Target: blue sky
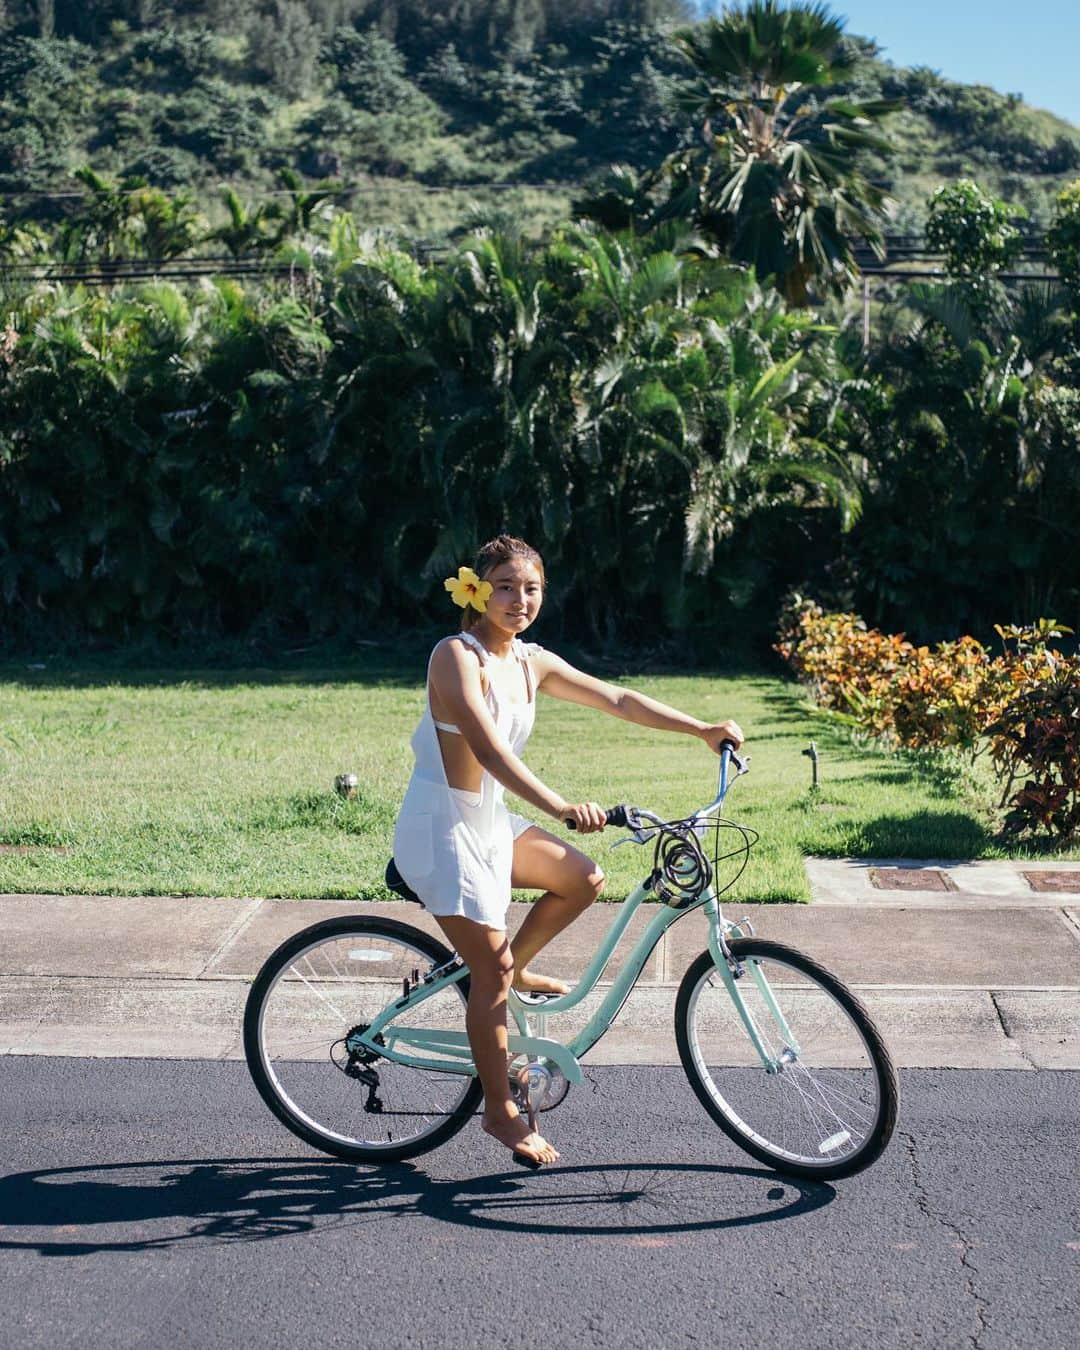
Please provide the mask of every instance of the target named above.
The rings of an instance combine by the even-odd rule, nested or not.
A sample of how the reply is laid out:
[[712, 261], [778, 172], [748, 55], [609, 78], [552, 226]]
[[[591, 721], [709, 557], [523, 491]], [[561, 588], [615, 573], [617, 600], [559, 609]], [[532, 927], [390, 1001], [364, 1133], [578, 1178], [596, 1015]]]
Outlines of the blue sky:
[[831, 11], [847, 18], [847, 31], [876, 39], [886, 58], [901, 66], [924, 65], [940, 71], [946, 77], [963, 82], [988, 84], [1002, 92], [1021, 93], [1027, 103], [1049, 110], [1080, 126], [1080, 0], [1031, 0], [1026, 5], [1013, 0], [881, 0], [830, 0]]

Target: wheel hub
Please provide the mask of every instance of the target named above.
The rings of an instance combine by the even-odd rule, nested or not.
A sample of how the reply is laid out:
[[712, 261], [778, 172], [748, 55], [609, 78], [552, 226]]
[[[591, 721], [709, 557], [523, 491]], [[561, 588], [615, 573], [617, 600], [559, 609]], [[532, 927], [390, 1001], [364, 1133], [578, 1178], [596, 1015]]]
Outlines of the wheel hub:
[[521, 1110], [534, 1112], [551, 1110], [563, 1101], [569, 1089], [569, 1082], [553, 1061], [542, 1057], [521, 1062], [515, 1061], [510, 1070], [510, 1083], [512, 1096]]
[[[353, 1070], [358, 1066], [365, 1066], [374, 1063], [380, 1056], [374, 1051], [362, 1039], [368, 1030], [369, 1024], [360, 1024], [351, 1029], [343, 1039], [344, 1047], [348, 1057], [347, 1064], [340, 1066], [349, 1076], [357, 1077], [361, 1076]], [[386, 1045], [381, 1034], [377, 1033], [373, 1040], [380, 1045]]]

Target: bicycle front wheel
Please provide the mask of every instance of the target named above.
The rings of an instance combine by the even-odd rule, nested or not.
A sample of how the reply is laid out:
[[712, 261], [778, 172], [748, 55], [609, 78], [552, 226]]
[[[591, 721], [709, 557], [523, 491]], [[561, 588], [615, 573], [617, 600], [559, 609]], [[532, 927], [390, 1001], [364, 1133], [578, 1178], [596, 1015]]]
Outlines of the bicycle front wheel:
[[[395, 1162], [438, 1146], [462, 1128], [482, 1098], [480, 1081], [460, 1063], [427, 1070], [397, 1063], [356, 1045], [355, 1037], [402, 994], [404, 984], [453, 959], [450, 950], [429, 935], [393, 920], [357, 916], [328, 920], [300, 932], [274, 951], [253, 983], [246, 1006], [244, 1026], [245, 1055], [256, 1087], [274, 1114], [299, 1137], [325, 1152], [360, 1162]], [[401, 1013], [395, 1024], [464, 1031], [468, 975]]]
[[728, 943], [743, 972], [735, 982], [744, 1010], [756, 1031], [769, 1063], [764, 1064], [749, 1035], [743, 1017], [709, 951], [700, 955], [684, 976], [676, 1002], [675, 1029], [680, 1057], [694, 1091], [712, 1118], [745, 1152], [785, 1173], [823, 1180], [840, 1178], [864, 1169], [882, 1153], [894, 1129], [898, 1105], [898, 1081], [884, 1042], [861, 1002], [837, 979], [810, 958], [781, 943], [749, 937]]

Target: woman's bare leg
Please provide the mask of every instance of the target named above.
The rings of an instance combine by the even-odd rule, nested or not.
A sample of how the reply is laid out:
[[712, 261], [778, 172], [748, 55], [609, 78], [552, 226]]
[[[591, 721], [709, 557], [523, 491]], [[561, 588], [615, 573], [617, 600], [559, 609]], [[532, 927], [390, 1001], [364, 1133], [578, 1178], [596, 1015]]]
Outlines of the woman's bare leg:
[[564, 981], [532, 973], [528, 968], [531, 961], [545, 945], [597, 899], [604, 886], [604, 873], [592, 859], [539, 827], [533, 826], [514, 841], [512, 884], [515, 888], [544, 891], [543, 895], [533, 904], [511, 943], [514, 971], [513, 986], [519, 990], [565, 993], [570, 989]]
[[491, 929], [461, 916], [436, 916], [441, 927], [470, 972], [470, 990], [466, 1016], [466, 1027], [475, 1065], [484, 1090], [484, 1110], [481, 1127], [509, 1148], [542, 1162], [552, 1162], [560, 1155], [542, 1136], [531, 1130], [510, 1096], [508, 1079], [507, 998], [514, 972], [512, 953], [504, 931]]

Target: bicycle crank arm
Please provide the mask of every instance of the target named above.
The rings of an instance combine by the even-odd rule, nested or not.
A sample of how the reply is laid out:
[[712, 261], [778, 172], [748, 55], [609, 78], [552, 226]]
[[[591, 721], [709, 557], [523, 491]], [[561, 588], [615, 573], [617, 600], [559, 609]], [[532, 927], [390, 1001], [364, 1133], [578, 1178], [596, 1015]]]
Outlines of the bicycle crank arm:
[[[393, 1051], [399, 1046], [461, 1054], [466, 1058], [470, 1052], [466, 1033], [448, 1030], [391, 1026], [383, 1031], [387, 1044], [386, 1048]], [[562, 1043], [544, 1038], [511, 1033], [508, 1037], [508, 1049], [512, 1055], [524, 1054], [551, 1060], [569, 1082], [579, 1084], [583, 1082], [583, 1074], [578, 1060]]]

